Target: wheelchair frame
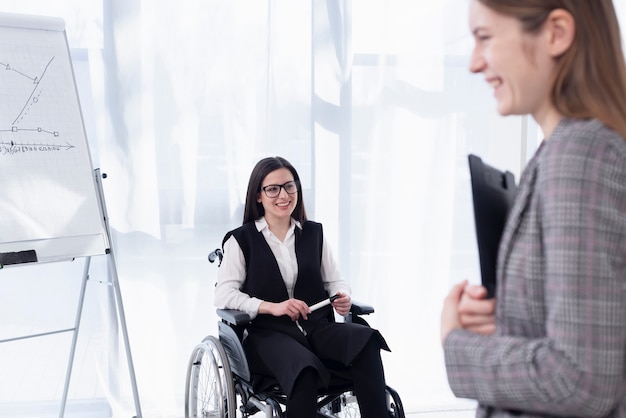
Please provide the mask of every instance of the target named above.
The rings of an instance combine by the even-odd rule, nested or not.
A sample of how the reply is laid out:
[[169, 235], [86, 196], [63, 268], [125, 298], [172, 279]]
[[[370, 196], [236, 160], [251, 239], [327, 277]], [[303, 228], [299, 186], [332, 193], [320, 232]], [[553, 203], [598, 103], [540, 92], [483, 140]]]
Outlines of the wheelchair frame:
[[[269, 390], [256, 392], [252, 388], [251, 375], [242, 345], [244, 332], [251, 319], [247, 313], [238, 310], [226, 309], [217, 309], [217, 313], [220, 318], [218, 325], [218, 338], [211, 335], [204, 338], [193, 350], [188, 363], [185, 393], [185, 418], [235, 418], [239, 416], [246, 418], [260, 412], [264, 413], [266, 418], [284, 418], [289, 411], [283, 411], [286, 401], [286, 396], [277, 385]], [[342, 384], [321, 390], [318, 395], [318, 407], [317, 416], [321, 418], [357, 418], [361, 416], [357, 400], [352, 391], [352, 384]], [[404, 410], [398, 392], [386, 385], [386, 397], [390, 418], [405, 418]], [[354, 322], [370, 326], [361, 316], [374, 313], [373, 307], [353, 301], [350, 313], [343, 319], [347, 322]], [[222, 257], [221, 250], [217, 249], [209, 255], [209, 262]], [[242, 402], [238, 408], [238, 399]]]

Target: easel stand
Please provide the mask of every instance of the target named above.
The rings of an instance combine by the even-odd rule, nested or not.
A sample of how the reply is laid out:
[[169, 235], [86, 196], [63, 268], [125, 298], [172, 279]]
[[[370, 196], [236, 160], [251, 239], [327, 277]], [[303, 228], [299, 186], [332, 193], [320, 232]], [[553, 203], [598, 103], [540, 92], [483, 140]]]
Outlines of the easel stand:
[[[95, 169], [94, 174], [100, 205], [104, 219], [109, 246], [106, 256], [108, 261], [107, 265], [109, 273], [110, 281], [109, 285], [113, 287], [116, 310], [116, 318], [119, 322], [123, 337], [125, 350], [133, 394], [136, 414], [133, 418], [142, 418], [142, 416], [131, 353], [125, 316], [119, 283], [117, 270], [111, 237], [108, 216], [106, 209], [101, 181], [100, 169]], [[58, 330], [42, 333], [3, 340], [0, 343], [44, 336], [67, 332], [73, 332], [73, 336], [70, 350], [63, 394], [60, 408], [59, 417], [63, 418], [66, 406], [72, 370], [74, 361], [84, 302], [91, 261], [91, 256], [86, 256], [85, 261], [81, 287], [74, 327], [69, 329]]]
[[[103, 214], [110, 248], [106, 255], [108, 263], [109, 274], [114, 292], [117, 315], [121, 327], [133, 394], [136, 416], [133, 418], [142, 418], [138, 393], [127, 328], [121, 293], [118, 278], [118, 276], [110, 230], [108, 214], [106, 208], [101, 180], [102, 177], [99, 169], [94, 169], [94, 176], [97, 187], [98, 195]], [[86, 257], [82, 283], [75, 324], [74, 331], [64, 389], [60, 413], [60, 418], [63, 418], [67, 398], [75, 352], [86, 288], [86, 284], [89, 277], [89, 270], [91, 257]]]
[[[111, 281], [110, 285], [113, 287], [117, 314], [120, 324], [124, 341], [125, 351], [128, 364], [135, 406], [135, 410], [136, 414], [133, 418], [140, 418], [142, 417], [134, 369], [132, 359], [125, 317], [121, 294], [113, 251], [112, 250], [106, 255], [108, 259], [108, 267], [111, 277]], [[74, 328], [66, 331], [73, 331], [73, 336], [70, 351], [64, 389], [59, 417], [63, 418], [66, 405], [73, 364], [75, 356], [78, 335], [82, 314], [87, 282], [89, 278], [89, 272], [91, 257], [86, 257], [84, 268], [81, 288]]]

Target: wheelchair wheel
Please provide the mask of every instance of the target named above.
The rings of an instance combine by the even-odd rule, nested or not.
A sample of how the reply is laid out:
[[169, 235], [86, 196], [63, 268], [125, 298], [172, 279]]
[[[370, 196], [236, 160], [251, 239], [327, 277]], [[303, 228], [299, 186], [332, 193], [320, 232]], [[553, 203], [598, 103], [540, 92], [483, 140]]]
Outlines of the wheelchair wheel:
[[[360, 410], [356, 396], [350, 391], [342, 394], [320, 409], [320, 416], [331, 418], [360, 418], [361, 416]], [[393, 389], [387, 386], [386, 391], [387, 405], [389, 413], [389, 418], [405, 418], [405, 415], [401, 400], [397, 392]]]
[[236, 418], [236, 397], [230, 368], [226, 354], [223, 347], [218, 339], [212, 336], [208, 336], [194, 348], [188, 365], [185, 398], [185, 418]]
[[319, 410], [318, 416], [321, 416], [331, 418], [360, 418], [361, 416], [356, 396], [354, 396], [353, 392], [349, 391], [341, 394]]
[[387, 404], [389, 412], [391, 418], [405, 418], [405, 414], [400, 396], [398, 394], [395, 390], [388, 386], [387, 385], [386, 390]]

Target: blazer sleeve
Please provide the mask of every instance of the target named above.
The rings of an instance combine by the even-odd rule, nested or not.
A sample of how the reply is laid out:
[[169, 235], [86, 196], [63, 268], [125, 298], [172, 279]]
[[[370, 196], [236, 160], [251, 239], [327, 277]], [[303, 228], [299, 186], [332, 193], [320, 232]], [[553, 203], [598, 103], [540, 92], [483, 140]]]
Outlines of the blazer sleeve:
[[[457, 396], [475, 399], [485, 405], [544, 414], [575, 417], [605, 416], [616, 409], [625, 412], [626, 328], [626, 142], [620, 137], [599, 141], [581, 136], [565, 139], [547, 148], [539, 166], [536, 187], [540, 225], [538, 230], [517, 232], [534, 234], [534, 243], [539, 249], [521, 248], [541, 254], [539, 265], [512, 280], [543, 280], [543, 300], [524, 300], [519, 302], [543, 311], [544, 323], [524, 325], [542, 330], [532, 337], [506, 335], [482, 336], [462, 330], [451, 331], [444, 344], [445, 360], [450, 386]], [[528, 322], [528, 318], [506, 318], [510, 321]]]

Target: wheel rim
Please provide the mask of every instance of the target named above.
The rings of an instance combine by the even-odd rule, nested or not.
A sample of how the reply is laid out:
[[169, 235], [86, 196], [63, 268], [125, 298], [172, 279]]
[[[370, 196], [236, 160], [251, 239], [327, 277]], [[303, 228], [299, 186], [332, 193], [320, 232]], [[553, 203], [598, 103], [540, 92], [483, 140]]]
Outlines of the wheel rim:
[[[331, 402], [322, 407], [320, 411], [324, 414], [324, 416], [336, 418], [361, 418], [360, 410], [357, 399], [353, 392], [345, 392], [335, 399], [333, 402], [337, 402], [337, 406], [339, 407], [339, 411], [333, 411], [333, 403]], [[403, 407], [399, 395], [394, 390], [387, 386], [386, 389], [386, 394], [387, 408], [389, 412], [389, 416], [395, 418], [405, 418]]]
[[236, 397], [234, 391], [231, 372], [225, 352], [220, 342], [215, 337], [209, 336], [201, 343], [195, 347], [188, 366], [185, 409], [187, 418], [230, 418], [236, 416], [235, 409]]
[[[359, 407], [356, 396], [351, 392], [345, 392], [339, 396], [333, 401], [324, 406], [321, 411], [325, 416], [337, 418], [360, 418], [361, 416]], [[336, 402], [339, 409], [338, 411], [333, 411], [333, 402]]]

